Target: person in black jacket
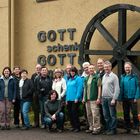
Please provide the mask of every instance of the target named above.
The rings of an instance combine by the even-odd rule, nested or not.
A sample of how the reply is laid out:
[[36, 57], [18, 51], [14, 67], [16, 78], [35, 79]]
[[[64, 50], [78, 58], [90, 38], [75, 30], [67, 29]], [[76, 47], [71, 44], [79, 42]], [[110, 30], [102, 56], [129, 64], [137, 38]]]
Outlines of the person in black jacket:
[[58, 100], [58, 94], [55, 90], [51, 90], [49, 95], [49, 99], [45, 102], [44, 106], [46, 115], [44, 119], [49, 128], [49, 131], [51, 131], [52, 124], [55, 123], [56, 123], [58, 132], [62, 132], [63, 128], [64, 120], [64, 115], [62, 111], [62, 104], [61, 100]]
[[39, 77], [38, 76], [36, 83], [37, 81], [37, 91], [39, 98], [40, 111], [41, 115], [41, 126], [42, 124], [41, 128], [45, 128], [44, 116], [45, 116], [44, 104], [47, 99], [48, 99], [49, 93], [51, 91], [52, 87], [52, 80], [49, 76], [48, 73], [48, 69], [46, 67], [42, 67], [41, 69], [41, 73]]
[[31, 80], [27, 78], [28, 72], [27, 70], [22, 70], [21, 73], [21, 79], [19, 83], [20, 96], [21, 104], [21, 110], [23, 115], [24, 121], [24, 126], [20, 129], [24, 130], [28, 130], [30, 127], [30, 123], [28, 114], [29, 112], [30, 107], [32, 102], [33, 94], [33, 85]]
[[[16, 128], [19, 128], [20, 122], [19, 115], [20, 117], [20, 98], [19, 87], [20, 75], [20, 71], [21, 71], [19, 66], [15, 66], [13, 69], [13, 71], [12, 75], [15, 81], [16, 85], [16, 98], [14, 104], [14, 124]], [[22, 125], [24, 125], [24, 122], [22, 112], [21, 115]]]
[[[104, 59], [102, 58], [98, 58], [97, 63], [97, 69], [98, 67], [97, 72], [98, 78], [100, 78], [100, 84], [105, 73], [104, 68]], [[102, 104], [99, 104], [100, 108], [100, 120], [102, 125], [101, 132], [104, 132], [105, 130], [105, 118], [104, 118]]]
[[33, 105], [34, 119], [34, 126], [35, 128], [39, 127], [39, 100], [37, 92], [37, 90], [36, 86], [37, 88], [36, 83], [37, 79], [40, 75], [41, 70], [41, 66], [42, 65], [38, 64], [36, 66], [36, 71], [33, 75], [32, 73], [31, 79], [34, 87], [33, 98], [33, 103], [32, 107]]

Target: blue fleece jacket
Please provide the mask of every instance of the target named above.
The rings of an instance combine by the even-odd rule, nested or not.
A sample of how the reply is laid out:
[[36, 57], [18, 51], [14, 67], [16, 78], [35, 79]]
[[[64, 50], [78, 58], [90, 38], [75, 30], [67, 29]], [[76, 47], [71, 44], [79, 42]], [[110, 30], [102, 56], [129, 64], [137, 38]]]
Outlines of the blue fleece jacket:
[[67, 86], [66, 97], [66, 101], [75, 101], [76, 100], [81, 101], [82, 100], [83, 86], [83, 80], [80, 76], [76, 75], [74, 78], [70, 78], [67, 82]]
[[140, 97], [140, 91], [138, 82], [138, 78], [136, 74], [127, 75], [123, 74], [121, 77], [120, 88], [121, 90], [118, 100], [121, 100], [122, 101], [126, 99], [139, 99]]

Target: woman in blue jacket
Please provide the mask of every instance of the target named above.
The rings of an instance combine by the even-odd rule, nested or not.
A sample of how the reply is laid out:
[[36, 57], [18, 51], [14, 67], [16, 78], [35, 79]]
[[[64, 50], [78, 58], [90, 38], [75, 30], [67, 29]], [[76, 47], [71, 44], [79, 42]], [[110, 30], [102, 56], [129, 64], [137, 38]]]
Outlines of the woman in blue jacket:
[[78, 77], [78, 72], [76, 68], [77, 67], [72, 67], [70, 70], [70, 78], [67, 83], [66, 99], [66, 102], [67, 106], [70, 119], [71, 125], [72, 125], [72, 129], [71, 130], [75, 132], [79, 132], [80, 130], [79, 116], [78, 115], [79, 101], [83, 100], [82, 99], [83, 87], [83, 81], [81, 77], [79, 75]]
[[3, 70], [2, 75], [0, 78], [0, 122], [1, 130], [7, 129], [8, 131], [10, 128], [11, 115], [12, 103], [16, 102], [15, 101], [16, 93], [16, 85], [14, 79], [11, 75], [11, 69], [9, 67], [5, 67]]

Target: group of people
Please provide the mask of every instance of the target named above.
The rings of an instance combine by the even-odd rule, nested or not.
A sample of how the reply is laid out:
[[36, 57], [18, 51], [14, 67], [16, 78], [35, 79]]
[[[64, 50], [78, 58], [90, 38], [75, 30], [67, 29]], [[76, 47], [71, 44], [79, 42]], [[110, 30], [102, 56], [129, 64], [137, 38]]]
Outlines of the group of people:
[[[100, 134], [102, 132], [107, 135], [113, 135], [117, 133], [117, 113], [116, 109], [117, 101], [121, 101], [123, 106], [123, 110], [126, 133], [139, 134], [139, 124], [138, 115], [137, 102], [140, 97], [139, 84], [137, 75], [132, 71], [132, 64], [129, 62], [125, 62], [124, 67], [124, 73], [119, 79], [117, 75], [112, 72], [112, 66], [109, 61], [105, 61], [101, 58], [97, 59], [97, 64], [91, 64], [88, 62], [83, 62], [83, 71], [82, 75], [79, 74], [77, 68], [69, 63], [66, 67], [65, 72], [58, 68], [54, 69], [53, 77], [50, 76], [47, 67], [43, 67], [39, 64], [36, 65], [36, 71], [31, 77], [31, 79], [28, 78], [28, 71], [24, 69], [22, 70], [18, 67], [14, 67], [13, 73], [9, 67], [5, 67], [0, 78], [0, 122], [1, 130], [7, 129], [8, 130], [10, 129], [11, 117], [11, 112], [13, 105], [14, 115], [14, 123], [15, 127], [20, 128], [20, 117], [21, 115], [22, 130], [26, 130], [30, 129], [31, 125], [30, 126], [29, 112], [32, 104], [34, 115], [34, 127], [46, 128], [51, 132], [53, 123], [56, 123], [57, 131], [61, 133], [64, 129], [65, 113], [67, 108], [68, 116], [71, 126], [70, 131], [79, 132], [80, 128], [79, 113], [78, 113], [80, 104], [82, 103], [82, 107], [84, 111], [85, 119], [87, 123], [88, 128], [85, 133], [91, 133], [94, 135]], [[133, 127], [131, 126], [131, 122], [130, 111], [132, 112], [133, 118]]]

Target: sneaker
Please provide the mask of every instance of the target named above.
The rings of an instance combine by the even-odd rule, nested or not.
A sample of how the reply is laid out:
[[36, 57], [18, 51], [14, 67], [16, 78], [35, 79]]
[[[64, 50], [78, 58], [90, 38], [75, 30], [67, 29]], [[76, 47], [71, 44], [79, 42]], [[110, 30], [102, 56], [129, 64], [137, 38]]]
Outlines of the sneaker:
[[131, 134], [135, 135], [139, 135], [140, 134], [138, 130], [135, 129], [131, 131]]
[[61, 129], [57, 129], [57, 132], [62, 133], [64, 131]]
[[32, 127], [36, 128], [39, 128], [39, 125], [35, 125]]
[[126, 129], [125, 133], [128, 134], [132, 133], [131, 132], [131, 129]]
[[106, 135], [107, 135], [108, 132], [110, 132], [110, 130], [106, 130], [101, 134]]
[[75, 129], [74, 132], [76, 132], [76, 133], [80, 131], [80, 129]]
[[39, 128], [44, 129], [47, 127], [45, 125], [40, 125], [42, 126]]
[[100, 131], [96, 130], [98, 131], [94, 131], [93, 130], [92, 135], [96, 135], [100, 134]]
[[51, 128], [47, 128], [47, 132], [52, 132], [52, 129]]
[[93, 132], [91, 131], [93, 130], [89, 130], [89, 129], [84, 132], [89, 133]]
[[76, 129], [74, 128], [70, 128], [69, 131], [74, 131]]
[[115, 135], [116, 133], [116, 131], [114, 130], [110, 130], [112, 131], [107, 132], [106, 135]]
[[15, 128], [20, 128], [19, 124], [15, 124], [14, 127]]
[[29, 127], [25, 126], [20, 129], [22, 130], [29, 130]]

